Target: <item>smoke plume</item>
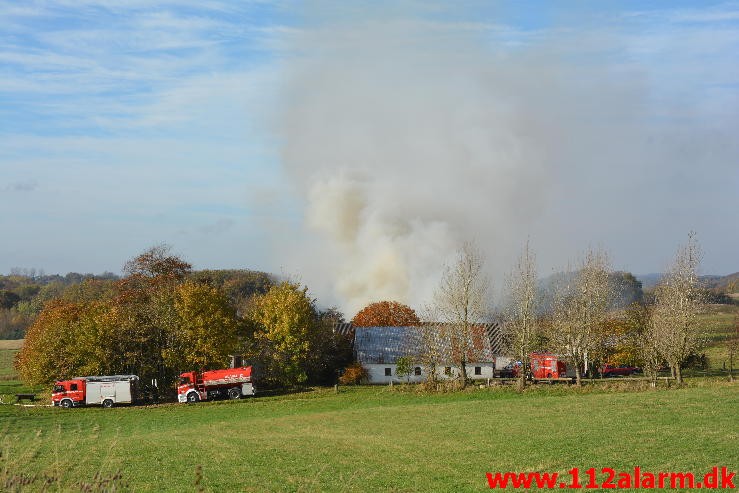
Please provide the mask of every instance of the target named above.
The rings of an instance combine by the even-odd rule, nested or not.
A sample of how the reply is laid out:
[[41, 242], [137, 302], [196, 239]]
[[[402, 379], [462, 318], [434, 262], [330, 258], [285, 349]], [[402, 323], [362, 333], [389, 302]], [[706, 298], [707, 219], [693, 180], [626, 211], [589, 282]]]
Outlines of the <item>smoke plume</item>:
[[[589, 242], [607, 241], [598, 225], [608, 220], [617, 229], [630, 213], [612, 204], [628, 186], [630, 173], [638, 173], [646, 180], [659, 172], [645, 164], [665, 161], [645, 124], [646, 91], [643, 72], [631, 65], [613, 66], [597, 61], [595, 54], [611, 43], [605, 34], [589, 40], [585, 35], [549, 34], [533, 40], [491, 24], [441, 22], [437, 16], [410, 16], [407, 9], [346, 9], [338, 14], [315, 8], [306, 29], [292, 36], [279, 127], [284, 168], [306, 202], [306, 222], [318, 243], [306, 281], [318, 286], [317, 275], [332, 292], [318, 295], [336, 301], [350, 316], [368, 302], [391, 298], [417, 307], [430, 299], [444, 264], [464, 241], [474, 241], [485, 254], [489, 272], [497, 279], [508, 269], [527, 236], [546, 250], [538, 255], [543, 264], [560, 265]], [[627, 209], [643, 207], [639, 199], [631, 199]]]

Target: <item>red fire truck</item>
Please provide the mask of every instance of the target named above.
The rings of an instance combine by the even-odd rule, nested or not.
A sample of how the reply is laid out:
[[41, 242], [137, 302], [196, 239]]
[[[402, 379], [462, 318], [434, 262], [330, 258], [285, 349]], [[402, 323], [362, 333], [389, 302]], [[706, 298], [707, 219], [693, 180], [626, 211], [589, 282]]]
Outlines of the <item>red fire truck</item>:
[[92, 376], [78, 377], [68, 380], [55, 382], [52, 393], [52, 405], [67, 408], [77, 407], [87, 405], [100, 405], [109, 408], [122, 403], [130, 404], [136, 401], [138, 396], [138, 387], [139, 377], [135, 375], [111, 375], [109, 376]]
[[238, 399], [244, 396], [255, 396], [256, 390], [252, 381], [252, 366], [206, 371], [201, 373], [193, 371], [180, 374], [178, 382], [178, 401], [182, 403], [188, 402], [193, 403], [203, 400], [224, 399], [222, 398]]
[[531, 353], [531, 370], [533, 379], [555, 379], [570, 378], [574, 377], [574, 370], [568, 368], [567, 364], [557, 355], [549, 353]]

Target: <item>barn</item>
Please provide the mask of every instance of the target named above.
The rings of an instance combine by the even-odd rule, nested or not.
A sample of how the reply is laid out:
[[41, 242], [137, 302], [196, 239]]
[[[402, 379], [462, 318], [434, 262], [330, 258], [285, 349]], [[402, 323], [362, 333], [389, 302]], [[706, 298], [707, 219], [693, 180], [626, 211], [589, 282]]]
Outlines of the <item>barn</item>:
[[[436, 376], [439, 380], [458, 378], [461, 370], [454, 362], [454, 332], [451, 326], [443, 324], [424, 324], [420, 326], [379, 327], [342, 327], [342, 332], [353, 335], [355, 359], [368, 371], [370, 384], [386, 384], [392, 382], [421, 382], [429, 377], [428, 372], [432, 371], [430, 362], [434, 363]], [[509, 358], [501, 356], [500, 326], [496, 324], [475, 324], [470, 329], [466, 367], [468, 378], [472, 380], [484, 380], [495, 377], [496, 363], [501, 367], [508, 363]], [[410, 375], [397, 375], [397, 360], [402, 357], [410, 358], [412, 363]]]

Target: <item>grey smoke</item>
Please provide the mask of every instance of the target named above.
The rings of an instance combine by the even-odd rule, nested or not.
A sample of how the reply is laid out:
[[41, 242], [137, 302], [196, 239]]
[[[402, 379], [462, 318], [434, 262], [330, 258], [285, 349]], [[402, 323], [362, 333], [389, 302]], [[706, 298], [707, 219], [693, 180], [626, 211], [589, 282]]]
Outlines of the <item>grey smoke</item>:
[[[308, 28], [292, 37], [292, 54], [287, 60], [283, 110], [279, 125], [284, 168], [306, 202], [305, 220], [315, 242], [312, 268], [304, 273], [304, 281], [334, 293], [318, 292], [323, 299], [334, 300], [351, 315], [369, 301], [395, 299], [417, 307], [430, 299], [442, 268], [462, 242], [473, 240], [486, 255], [489, 271], [496, 279], [509, 269], [526, 237], [531, 236], [543, 270], [561, 266], [589, 244], [601, 244], [629, 255], [634, 247], [621, 237], [652, 231], [672, 208], [664, 203], [687, 189], [689, 180], [670, 180], [671, 173], [693, 175], [692, 167], [701, 158], [703, 141], [683, 142], [687, 152], [675, 150], [676, 136], [651, 124], [654, 112], [646, 70], [637, 63], [604, 63], [597, 53], [621, 47], [617, 36], [552, 31], [533, 40], [521, 36], [519, 47], [502, 42], [502, 28], [494, 24], [446, 23], [408, 14], [402, 7], [387, 13], [366, 6], [336, 15], [314, 9]], [[671, 233], [687, 231], [679, 222], [663, 225]], [[647, 257], [652, 260], [671, 255], [670, 250]], [[714, 135], [721, 144], [730, 139]]]

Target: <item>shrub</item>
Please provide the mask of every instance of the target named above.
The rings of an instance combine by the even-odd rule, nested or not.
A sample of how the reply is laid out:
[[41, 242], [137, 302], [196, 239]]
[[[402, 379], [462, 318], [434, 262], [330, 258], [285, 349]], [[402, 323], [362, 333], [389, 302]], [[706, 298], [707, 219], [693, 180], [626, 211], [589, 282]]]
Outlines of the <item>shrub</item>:
[[358, 363], [354, 363], [347, 367], [344, 372], [339, 379], [339, 383], [343, 385], [355, 385], [359, 384], [364, 380], [368, 378], [368, 374], [367, 370]]

